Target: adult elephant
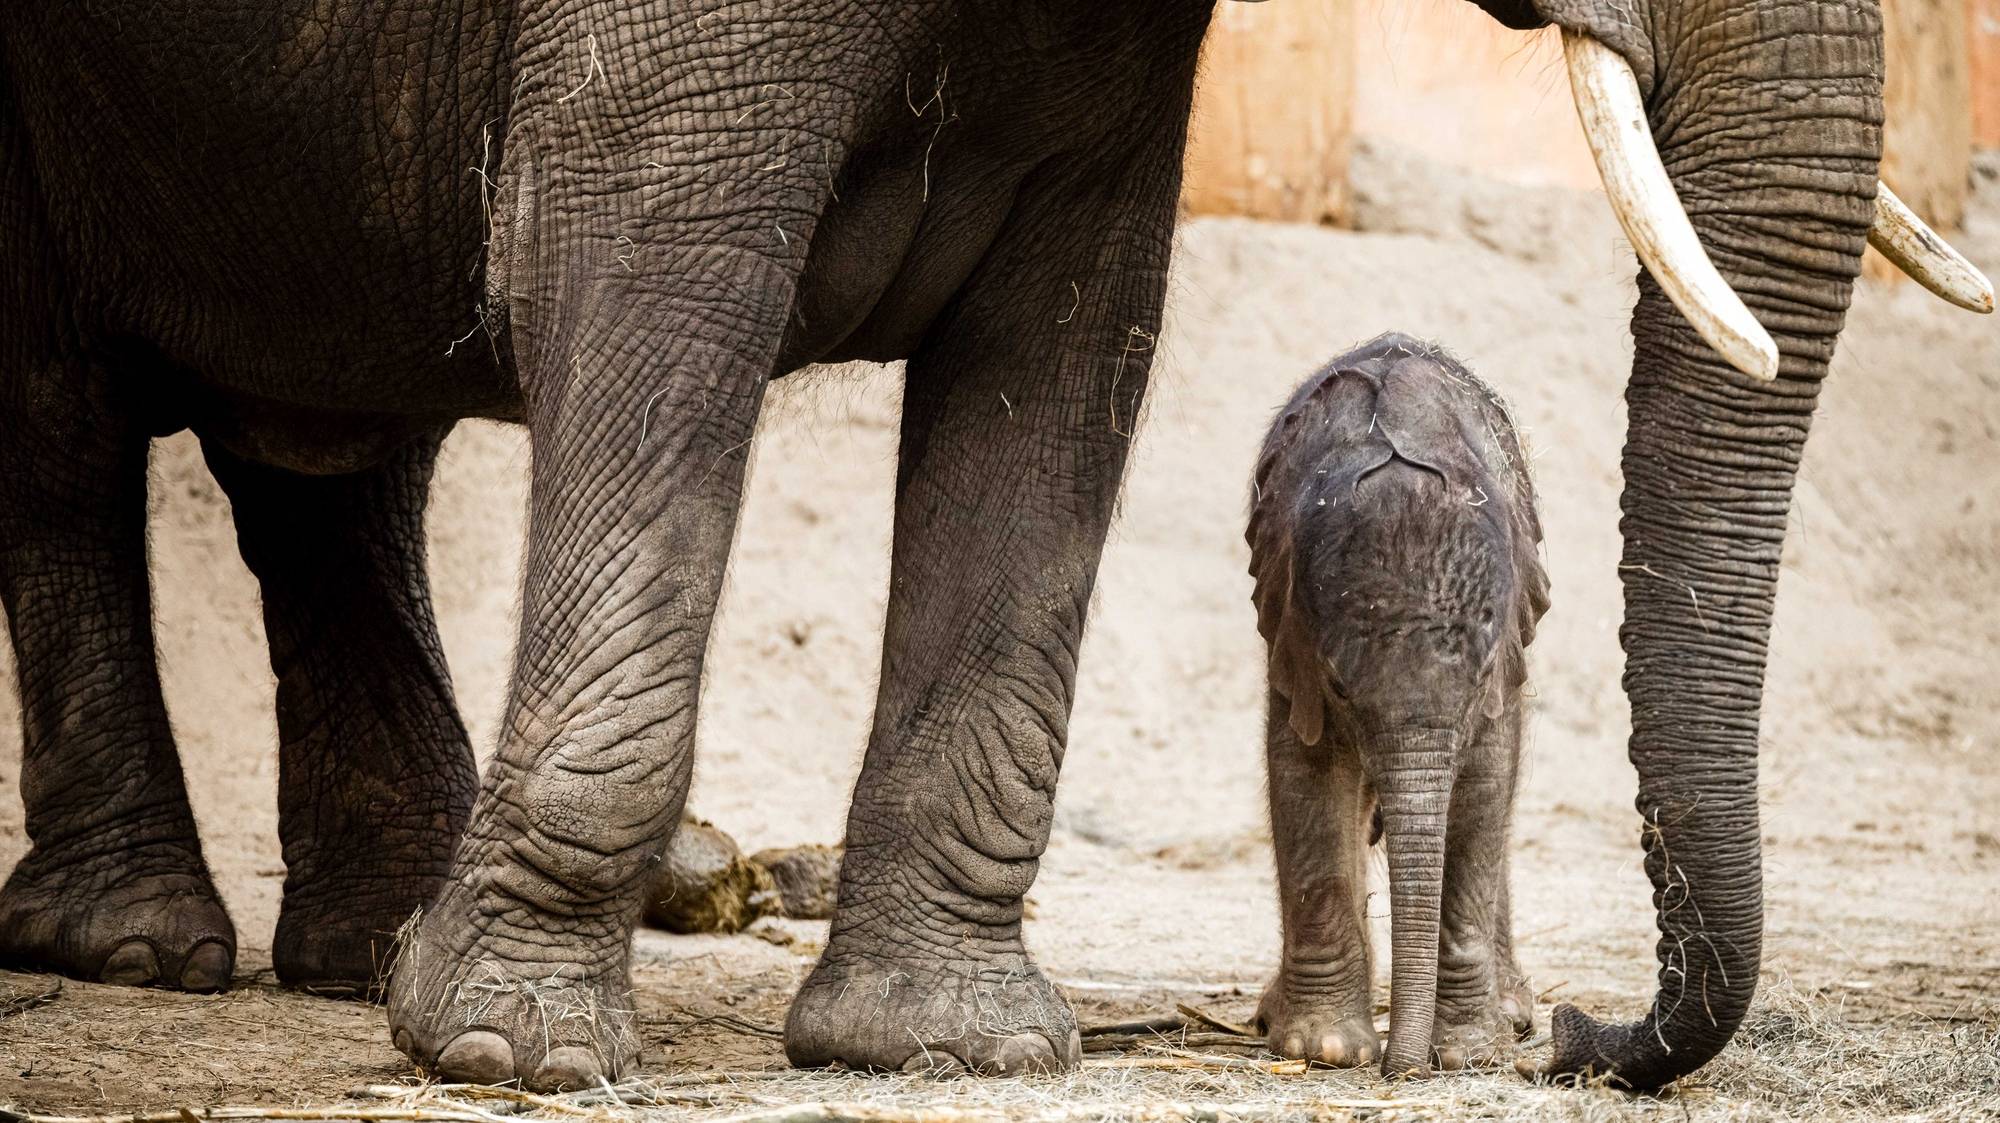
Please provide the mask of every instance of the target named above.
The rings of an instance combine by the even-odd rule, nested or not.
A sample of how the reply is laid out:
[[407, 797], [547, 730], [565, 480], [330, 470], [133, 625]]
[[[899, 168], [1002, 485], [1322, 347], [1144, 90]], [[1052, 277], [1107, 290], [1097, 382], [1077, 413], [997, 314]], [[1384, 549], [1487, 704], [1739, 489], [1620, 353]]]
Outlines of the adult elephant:
[[[106, 5], [14, 5], [0, 20], [0, 580], [21, 671], [30, 849], [0, 895], [0, 954], [97, 978], [204, 989], [227, 984], [236, 940], [202, 859], [153, 666], [144, 553], [144, 467], [150, 437], [191, 427], [231, 500], [244, 556], [261, 581], [278, 685], [286, 888], [272, 956], [288, 983], [358, 988], [411, 910], [388, 999], [398, 1047], [444, 1078], [571, 1086], [627, 1071], [637, 1054], [627, 956], [643, 890], [685, 798], [701, 665], [760, 401], [769, 380], [817, 360], [907, 359], [891, 589], [877, 717], [850, 816], [837, 919], [786, 1027], [793, 1061], [886, 1067], [947, 1062], [990, 1073], [1069, 1067], [1079, 1055], [1072, 1015], [1021, 944], [1021, 901], [1045, 845], [1086, 608], [1158, 328], [1196, 56], [1213, 0], [903, 0], [579, 0], [190, 3], [137, 12]], [[1757, 3], [1495, 6], [1510, 23], [1554, 17], [1629, 60], [1702, 236], [1784, 347], [1783, 377], [1771, 384], [1731, 374], [1651, 286], [1639, 307], [1628, 562], [1661, 582], [1631, 585], [1636, 740], [1654, 825], [1674, 852], [1670, 934], [1705, 915], [1707, 939], [1669, 941], [1678, 980], [1727, 971], [1652, 1031], [1599, 1037], [1562, 1020], [1564, 1065], [1611, 1064], [1632, 1083], [1656, 1083], [1707, 1054], [1739, 1016], [1756, 956], [1754, 757], [1757, 680], [1787, 486], [1872, 212], [1880, 27], [1872, 4]], [[524, 423], [534, 454], [521, 630], [502, 741], [478, 792], [428, 606], [420, 549], [424, 490], [440, 438], [465, 416]], [[1682, 303], [1738, 354], [1761, 333], [1714, 285]]]

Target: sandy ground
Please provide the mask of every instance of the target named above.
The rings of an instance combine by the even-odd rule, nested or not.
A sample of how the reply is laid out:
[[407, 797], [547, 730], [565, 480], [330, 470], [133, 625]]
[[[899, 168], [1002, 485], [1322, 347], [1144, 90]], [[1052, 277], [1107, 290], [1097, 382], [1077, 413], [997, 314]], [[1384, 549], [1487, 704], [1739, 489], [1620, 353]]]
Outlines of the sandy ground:
[[[1092, 620], [1054, 836], [1034, 898], [1029, 941], [1090, 1022], [1169, 1011], [1177, 998], [1246, 1019], [1278, 947], [1260, 769], [1261, 667], [1241, 533], [1249, 465], [1269, 414], [1295, 383], [1336, 351], [1391, 327], [1437, 338], [1510, 398], [1534, 453], [1556, 601], [1533, 653], [1537, 701], [1516, 832], [1517, 932], [1537, 989], [1601, 1013], [1636, 1014], [1650, 995], [1652, 922], [1638, 855], [1619, 675], [1616, 501], [1632, 265], [1596, 196], [1468, 182], [1405, 159], [1362, 153], [1360, 233], [1204, 220], [1184, 229], [1164, 352]], [[2000, 694], [1993, 679], [2000, 642], [2000, 342], [1995, 323], [1954, 312], [1910, 285], [1863, 287], [1828, 388], [1792, 521], [1766, 706], [1763, 795], [1769, 928], [1764, 995], [1744, 1040], [1673, 1102], [1527, 1090], [1509, 1073], [1391, 1091], [1412, 1109], [1474, 1115], [1501, 1100], [1534, 1116], [1812, 1117], [1816, 1113], [1984, 1118], [2000, 1104]], [[239, 929], [239, 987], [205, 998], [70, 983], [52, 1002], [21, 1008], [54, 980], [0, 972], [0, 1104], [65, 1109], [329, 1101], [359, 1085], [409, 1076], [374, 1007], [296, 996], [271, 987], [267, 950], [282, 872], [274, 831], [275, 732], [253, 582], [236, 557], [225, 505], [184, 436], [155, 452], [152, 545], [166, 689], [210, 859]], [[707, 686], [695, 806], [751, 846], [837, 840], [870, 715], [885, 591], [898, 379], [875, 368], [814, 373], [779, 384], [767, 413]], [[450, 442], [434, 501], [432, 567], [448, 655], [477, 744], [494, 739], [516, 605], [525, 454], [519, 433], [481, 423]], [[723, 1010], [771, 1027], [824, 936], [821, 925], [769, 922], [738, 938], [640, 936], [638, 962], [648, 1073], [761, 1069], [782, 1063], [775, 1040], [704, 1018]], [[1127, 1101], [1244, 1097], [1247, 1088], [1170, 1075], [1110, 1087], [1028, 1082], [1022, 1095]], [[0, 865], [22, 854], [16, 707], [0, 695]], [[2000, 162], [1987, 162], [1963, 248], [2000, 273]], [[1387, 1095], [1367, 1074], [1271, 1078], [1280, 1097]], [[818, 1099], [915, 1094], [905, 1084], [852, 1077], [797, 1085]], [[962, 1087], [933, 1093], [942, 1102], [1002, 1096]]]

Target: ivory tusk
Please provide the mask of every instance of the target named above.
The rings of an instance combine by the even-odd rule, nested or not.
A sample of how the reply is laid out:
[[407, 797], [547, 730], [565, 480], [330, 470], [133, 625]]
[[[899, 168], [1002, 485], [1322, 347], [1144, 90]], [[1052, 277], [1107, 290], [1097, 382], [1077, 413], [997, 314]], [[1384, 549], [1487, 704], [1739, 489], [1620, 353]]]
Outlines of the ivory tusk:
[[1780, 358], [1776, 344], [1709, 259], [1659, 157], [1636, 79], [1624, 58], [1587, 35], [1564, 31], [1564, 49], [1579, 115], [1610, 202], [1637, 254], [1658, 285], [1703, 338], [1734, 367], [1752, 377], [1767, 381], [1776, 378]]
[[1879, 185], [1876, 200], [1876, 217], [1869, 236], [1870, 245], [1919, 284], [1949, 303], [1981, 314], [1993, 313], [1995, 305], [1994, 291], [1990, 280], [1931, 229], [1884, 184]]

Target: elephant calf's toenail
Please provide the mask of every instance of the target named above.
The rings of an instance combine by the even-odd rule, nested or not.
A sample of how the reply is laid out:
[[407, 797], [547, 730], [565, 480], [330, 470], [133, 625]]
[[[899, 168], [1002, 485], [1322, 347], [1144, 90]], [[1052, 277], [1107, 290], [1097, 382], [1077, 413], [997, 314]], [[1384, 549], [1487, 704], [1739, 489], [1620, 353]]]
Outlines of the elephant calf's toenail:
[[394, 1034], [394, 1044], [398, 1051], [414, 1059], [415, 1053], [413, 1037], [408, 1029], [397, 1029]]
[[477, 1084], [497, 1085], [516, 1078], [513, 1051], [506, 1039], [492, 1032], [475, 1030], [460, 1035], [441, 1052], [435, 1064], [436, 1075], [449, 1080]]
[[121, 945], [105, 961], [99, 976], [101, 981], [109, 984], [135, 986], [157, 982], [161, 974], [157, 957], [150, 944], [140, 940], [133, 940]]

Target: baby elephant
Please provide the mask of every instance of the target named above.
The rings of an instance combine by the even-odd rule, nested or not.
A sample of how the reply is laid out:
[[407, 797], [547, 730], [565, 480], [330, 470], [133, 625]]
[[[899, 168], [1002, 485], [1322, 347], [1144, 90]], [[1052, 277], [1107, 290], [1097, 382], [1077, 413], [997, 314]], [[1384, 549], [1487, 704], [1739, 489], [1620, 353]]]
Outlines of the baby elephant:
[[[1512, 953], [1507, 848], [1522, 725], [1525, 649], [1548, 602], [1534, 497], [1515, 431], [1499, 398], [1449, 355], [1424, 342], [1389, 334], [1339, 358], [1296, 391], [1269, 433], [1258, 464], [1248, 533], [1260, 629], [1269, 646], [1268, 784], [1283, 918], [1284, 959], [1257, 1015], [1274, 1052], [1336, 1065], [1359, 1066], [1379, 1057], [1390, 1075], [1498, 1063], [1531, 1028], [1532, 997]], [[1393, 939], [1390, 1041], [1383, 1051], [1374, 1029], [1366, 903], [1366, 848], [1379, 838], [1387, 843]]]

